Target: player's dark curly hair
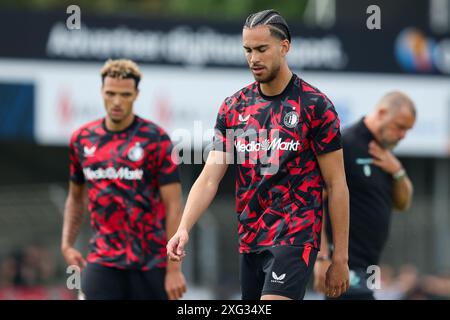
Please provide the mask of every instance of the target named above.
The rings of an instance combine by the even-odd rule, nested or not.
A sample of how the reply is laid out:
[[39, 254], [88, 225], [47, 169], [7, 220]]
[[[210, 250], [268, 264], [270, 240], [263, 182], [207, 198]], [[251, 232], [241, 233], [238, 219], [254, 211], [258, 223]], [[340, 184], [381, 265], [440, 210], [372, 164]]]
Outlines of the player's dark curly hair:
[[244, 28], [253, 28], [260, 25], [267, 25], [269, 28], [272, 35], [277, 38], [281, 40], [287, 39], [291, 43], [291, 36], [289, 28], [285, 20], [278, 11], [271, 9], [260, 11], [260, 12], [250, 14], [245, 21]]

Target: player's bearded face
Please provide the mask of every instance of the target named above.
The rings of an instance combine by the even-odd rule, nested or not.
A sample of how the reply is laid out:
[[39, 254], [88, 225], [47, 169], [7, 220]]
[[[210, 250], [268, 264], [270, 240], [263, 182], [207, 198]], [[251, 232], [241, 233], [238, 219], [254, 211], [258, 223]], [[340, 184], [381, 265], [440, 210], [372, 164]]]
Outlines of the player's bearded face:
[[253, 28], [244, 28], [243, 33], [243, 44], [247, 61], [255, 80], [261, 83], [268, 83], [275, 79], [279, 72], [281, 64], [281, 57], [279, 41], [270, 34], [270, 29], [266, 26], [260, 26]]
[[138, 91], [135, 87], [135, 81], [132, 79], [125, 79], [106, 77], [102, 89], [102, 94], [107, 115], [110, 120], [115, 123], [119, 123], [127, 121], [129, 118], [133, 116], [133, 104], [137, 97]]
[[268, 83], [275, 79], [278, 74], [280, 70], [280, 61], [279, 56], [275, 56], [272, 60], [271, 62], [271, 66], [267, 66], [267, 73], [266, 75], [261, 77], [257, 77], [254, 75], [256, 81], [258, 81], [261, 83]]

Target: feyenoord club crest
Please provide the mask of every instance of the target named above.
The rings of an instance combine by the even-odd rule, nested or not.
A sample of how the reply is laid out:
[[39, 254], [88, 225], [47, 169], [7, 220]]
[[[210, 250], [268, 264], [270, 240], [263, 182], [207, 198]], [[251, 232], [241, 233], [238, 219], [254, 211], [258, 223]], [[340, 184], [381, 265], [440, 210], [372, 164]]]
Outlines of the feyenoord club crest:
[[299, 120], [299, 117], [296, 111], [292, 111], [288, 113], [287, 113], [284, 118], [284, 125], [289, 128], [293, 128], [294, 127], [298, 124]]
[[128, 157], [130, 160], [135, 162], [140, 160], [142, 159], [144, 155], [144, 151], [139, 142], [137, 142], [128, 152]]

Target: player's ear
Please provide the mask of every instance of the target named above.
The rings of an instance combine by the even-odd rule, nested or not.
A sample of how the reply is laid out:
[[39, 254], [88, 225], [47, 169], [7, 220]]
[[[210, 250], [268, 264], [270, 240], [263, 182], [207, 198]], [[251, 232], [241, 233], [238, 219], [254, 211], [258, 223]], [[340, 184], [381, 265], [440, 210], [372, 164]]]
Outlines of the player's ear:
[[286, 38], [285, 40], [281, 40], [281, 53], [283, 57], [286, 56], [290, 49], [290, 43]]

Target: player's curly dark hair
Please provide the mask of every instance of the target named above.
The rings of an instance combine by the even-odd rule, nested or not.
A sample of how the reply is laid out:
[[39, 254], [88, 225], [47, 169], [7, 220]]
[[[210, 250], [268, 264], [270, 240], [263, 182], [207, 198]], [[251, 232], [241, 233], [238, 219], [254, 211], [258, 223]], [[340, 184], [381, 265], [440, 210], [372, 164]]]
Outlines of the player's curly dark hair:
[[277, 38], [281, 40], [287, 39], [291, 43], [291, 36], [289, 28], [285, 20], [278, 11], [271, 9], [260, 11], [260, 12], [250, 14], [245, 21], [244, 28], [253, 28], [260, 25], [267, 25], [269, 28], [272, 35]]

